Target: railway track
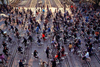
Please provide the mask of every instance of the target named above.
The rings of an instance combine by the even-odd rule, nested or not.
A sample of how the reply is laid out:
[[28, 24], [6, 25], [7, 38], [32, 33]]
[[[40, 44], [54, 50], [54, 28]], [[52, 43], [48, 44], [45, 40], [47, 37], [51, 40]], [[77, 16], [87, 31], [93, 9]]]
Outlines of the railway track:
[[100, 59], [97, 55], [96, 53], [93, 53], [94, 56], [100, 65]]
[[12, 67], [15, 57], [17, 52], [17, 48], [19, 44], [20, 39], [19, 41], [18, 39], [18, 44], [16, 44], [16, 48], [13, 48], [16, 50], [14, 50], [10, 59], [11, 59], [8, 64], [8, 67]]
[[11, 59], [10, 63], [8, 67], [12, 67], [14, 59], [16, 55], [17, 51], [17, 50], [16, 48]]
[[[82, 67], [91, 67], [91, 65], [90, 62], [87, 61], [87, 60], [84, 60], [85, 61], [85, 64], [82, 65]], [[84, 50], [80, 47], [81, 50], [83, 54], [84, 53]], [[86, 65], [85, 65], [86, 64]]]
[[89, 62], [85, 61], [86, 65], [86, 66], [83, 64], [82, 67], [87, 67], [91, 67], [91, 64]]
[[66, 67], [70, 67], [70, 65], [67, 57], [65, 58], [66, 66]]

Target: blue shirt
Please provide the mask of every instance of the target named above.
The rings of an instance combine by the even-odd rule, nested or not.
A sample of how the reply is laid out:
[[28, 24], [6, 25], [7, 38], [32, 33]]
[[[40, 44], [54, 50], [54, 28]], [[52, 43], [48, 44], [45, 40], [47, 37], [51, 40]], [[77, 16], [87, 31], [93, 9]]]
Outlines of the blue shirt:
[[36, 32], [40, 31], [39, 30], [39, 27], [37, 25]]
[[48, 32], [52, 31], [50, 29], [50, 28], [48, 28]]
[[89, 17], [87, 16], [85, 21], [88, 22]]
[[19, 67], [24, 67], [23, 63], [21, 62], [19, 62]]
[[43, 11], [44, 12], [45, 12], [44, 8]]

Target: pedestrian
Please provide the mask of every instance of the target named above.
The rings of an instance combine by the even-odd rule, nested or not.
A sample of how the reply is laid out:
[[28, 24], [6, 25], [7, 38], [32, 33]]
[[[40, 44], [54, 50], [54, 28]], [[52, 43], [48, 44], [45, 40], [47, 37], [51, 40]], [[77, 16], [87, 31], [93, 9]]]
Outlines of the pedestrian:
[[4, 40], [2, 43], [3, 47], [6, 47], [7, 46], [7, 42], [6, 44]]
[[64, 44], [66, 44], [66, 38], [65, 34], [63, 38], [64, 40]]
[[49, 26], [48, 25], [48, 30], [47, 30], [50, 35], [51, 30]]
[[5, 60], [6, 62], [5, 56], [2, 54], [0, 54], [0, 61], [1, 59], [0, 63], [3, 63], [3, 65]]
[[39, 32], [39, 27], [37, 25], [36, 30], [37, 35]]
[[33, 40], [33, 39], [31, 35], [29, 35], [28, 39], [31, 43]]
[[56, 36], [56, 41], [59, 42], [60, 37], [58, 33]]
[[44, 60], [41, 64], [41, 67], [47, 67], [46, 61], [45, 63]]
[[43, 11], [42, 9], [43, 13], [45, 12], [44, 8]]
[[8, 42], [12, 43], [10, 42], [12, 42], [12, 38], [8, 35]]
[[70, 52], [72, 48], [72, 44], [70, 42], [69, 46], [69, 50]]
[[39, 37], [37, 37], [38, 40], [37, 41], [39, 47], [41, 45], [41, 41]]
[[24, 49], [20, 46], [19, 45], [18, 50], [21, 54], [23, 54], [22, 49]]
[[12, 24], [11, 26], [11, 30], [14, 31], [14, 28]]
[[40, 18], [42, 22], [43, 18], [43, 15], [44, 17], [43, 13]]
[[5, 23], [4, 21], [6, 28], [8, 25], [7, 18], [6, 20], [5, 18]]
[[42, 37], [45, 42], [46, 38], [45, 40], [45, 34], [43, 33], [42, 32]]
[[11, 25], [11, 16], [9, 14], [9, 21]]
[[3, 51], [6, 56], [8, 57], [8, 51], [9, 51], [7, 47], [4, 47]]
[[16, 36], [19, 40], [19, 32], [17, 30], [16, 35]]
[[60, 50], [60, 44], [58, 42], [57, 49], [58, 50]]
[[61, 51], [61, 56], [64, 56], [65, 50], [63, 45]]
[[24, 43], [25, 47], [27, 47], [27, 40], [24, 36], [23, 38], [23, 42], [21, 43]]
[[87, 50], [89, 52], [89, 56], [93, 55], [92, 54], [91, 51], [92, 53], [92, 48], [88, 47]]
[[30, 33], [28, 28], [24, 28], [26, 29], [26, 35], [29, 35]]
[[56, 59], [55, 58], [51, 61], [52, 63], [52, 67], [56, 67]]
[[52, 40], [51, 43], [51, 47], [52, 49], [55, 45], [54, 46], [55, 42], [53, 38]]
[[49, 52], [50, 54], [49, 50], [50, 50], [48, 46], [46, 49], [47, 58], [49, 58]]
[[58, 56], [57, 59], [60, 60], [61, 56], [60, 51], [58, 50], [56, 55]]
[[78, 46], [74, 45], [74, 50], [73, 54], [77, 54], [77, 47]]
[[22, 61], [23, 60], [20, 60], [19, 65], [19, 67], [24, 67], [24, 65]]
[[0, 34], [2, 34], [3, 36], [4, 32], [1, 28], [0, 30]]
[[15, 28], [15, 32], [18, 32], [18, 28], [16, 26]]
[[34, 50], [34, 58], [40, 58], [36, 55], [38, 54], [37, 50]]

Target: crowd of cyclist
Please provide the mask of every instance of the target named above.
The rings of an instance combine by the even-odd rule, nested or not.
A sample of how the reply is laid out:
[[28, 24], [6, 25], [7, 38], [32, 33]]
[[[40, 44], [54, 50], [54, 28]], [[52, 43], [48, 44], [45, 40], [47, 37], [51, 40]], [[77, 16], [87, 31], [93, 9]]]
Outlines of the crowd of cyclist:
[[[52, 64], [52, 67], [56, 67], [57, 65], [57, 63], [56, 62], [61, 60], [62, 58], [62, 57], [66, 56], [65, 51], [65, 47], [63, 46], [68, 44], [69, 52], [73, 52], [73, 54], [77, 54], [79, 49], [83, 47], [80, 47], [83, 45], [87, 46], [83, 48], [85, 48], [87, 49], [84, 53], [83, 51], [84, 55], [82, 56], [82, 60], [86, 60], [86, 59], [91, 57], [92, 55], [93, 48], [94, 44], [98, 46], [99, 48], [100, 44], [99, 46], [100, 38], [99, 40], [100, 34], [100, 11], [96, 11], [92, 5], [93, 4], [87, 4], [89, 5], [83, 4], [82, 3], [78, 5], [80, 6], [72, 5], [71, 4], [70, 9], [72, 13], [70, 15], [68, 11], [66, 11], [65, 10], [64, 15], [61, 10], [55, 10], [55, 11], [53, 14], [52, 11], [47, 5], [47, 14], [43, 7], [41, 10], [41, 13], [40, 10], [36, 12], [36, 16], [33, 16], [33, 13], [31, 9], [27, 9], [27, 11], [23, 8], [21, 12], [19, 8], [12, 9], [12, 8], [9, 9], [10, 6], [9, 5], [7, 10], [6, 8], [4, 11], [2, 7], [0, 10], [0, 12], [5, 12], [5, 10], [9, 13], [9, 16], [7, 17], [3, 17], [5, 26], [5, 28], [9, 30], [12, 34], [11, 35], [7, 33], [7, 32], [2, 29], [0, 29], [0, 37], [3, 37], [2, 45], [3, 47], [3, 53], [0, 55], [1, 59], [7, 62], [7, 59], [11, 54], [12, 53], [9, 53], [8, 43], [13, 44], [13, 40], [14, 41], [12, 36], [13, 34], [14, 37], [15, 39], [19, 41], [22, 38], [23, 38], [22, 45], [23, 43], [26, 49], [28, 46], [28, 41], [30, 45], [31, 44], [33, 43], [31, 42], [35, 42], [33, 33], [35, 33], [37, 35], [41, 34], [39, 35], [41, 36], [37, 36], [37, 45], [39, 46], [44, 45], [40, 42], [44, 41], [43, 42], [47, 40], [47, 38], [45, 37], [51, 36], [51, 46], [47, 46], [45, 53], [46, 53], [48, 60], [50, 57], [50, 51], [53, 49], [51, 48], [55, 49], [55, 53], [53, 57], [51, 58], [54, 60], [51, 60]], [[36, 50], [35, 49], [33, 53], [34, 58], [39, 58], [38, 55], [38, 51]], [[36, 20], [36, 18], [39, 14], [40, 12], [40, 22], [44, 22], [42, 27], [39, 22], [39, 21]], [[22, 46], [18, 46], [18, 50], [22, 55], [23, 53], [23, 48]], [[25, 36], [22, 37], [20, 31], [20, 29], [23, 30], [25, 30]], [[19, 67], [24, 67], [22, 60], [20, 60], [19, 65]], [[53, 29], [49, 24], [51, 23], [53, 25]], [[54, 22], [50, 22], [50, 20], [52, 17], [53, 21]], [[42, 67], [46, 64], [44, 61]], [[63, 40], [62, 44], [64, 45], [61, 45], [61, 40]], [[84, 44], [82, 44], [82, 41], [86, 43]], [[5, 55], [7, 58], [4, 58]], [[42, 35], [41, 33], [40, 31], [42, 31]], [[18, 25], [20, 28], [17, 27]], [[11, 11], [10, 9], [11, 9], [13, 10]], [[17, 44], [18, 43], [14, 44], [17, 45]], [[17, 26], [14, 25], [16, 24]], [[27, 36], [28, 38], [25, 37]], [[5, 7], [7, 7], [6, 5]], [[42, 28], [43, 27], [43, 30]]]

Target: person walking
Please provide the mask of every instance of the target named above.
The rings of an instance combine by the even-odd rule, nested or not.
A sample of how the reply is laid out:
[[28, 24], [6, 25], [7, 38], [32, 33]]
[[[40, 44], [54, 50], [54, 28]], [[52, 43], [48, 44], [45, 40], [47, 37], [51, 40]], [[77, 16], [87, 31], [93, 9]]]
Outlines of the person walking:
[[46, 50], [47, 58], [49, 58], [49, 52], [50, 54], [49, 50], [50, 50], [48, 46]]
[[72, 48], [72, 44], [70, 42], [69, 46], [69, 50], [70, 52]]
[[39, 47], [41, 45], [41, 41], [39, 37], [37, 37], [38, 40], [37, 41]]
[[37, 50], [34, 50], [34, 57], [36, 58], [40, 58], [36, 55], [38, 54]]
[[52, 63], [52, 67], [56, 67], [56, 59], [55, 58], [51, 61]]
[[42, 37], [45, 42], [46, 38], [45, 40], [45, 34], [43, 33], [42, 32]]
[[24, 65], [22, 61], [23, 60], [20, 60], [19, 65], [19, 67], [24, 67]]
[[64, 52], [65, 52], [64, 46], [62, 46], [61, 52], [61, 56], [64, 56]]
[[23, 39], [24, 39], [23, 42], [26, 48], [27, 44], [27, 40], [24, 36]]

